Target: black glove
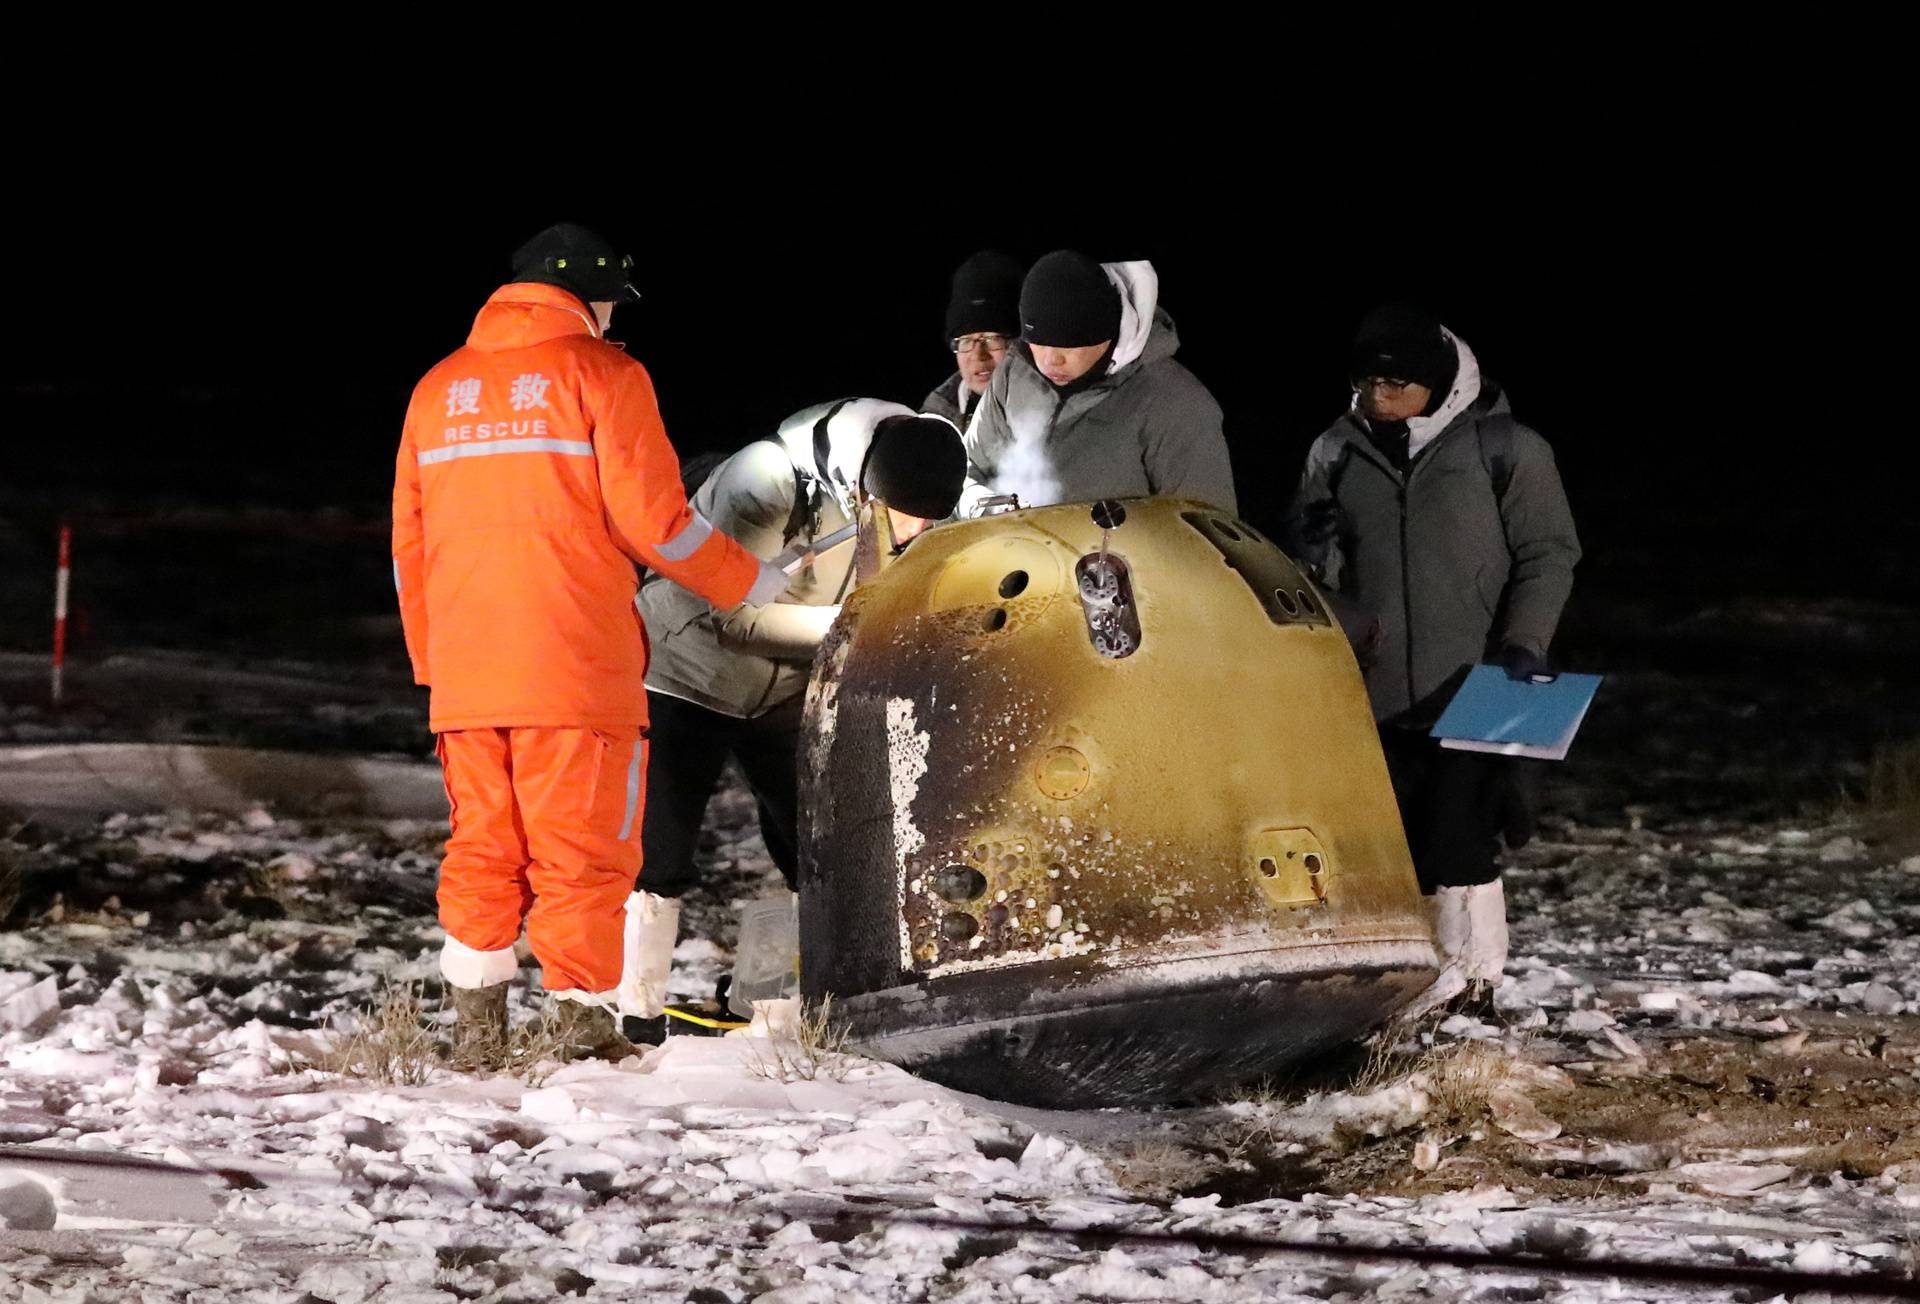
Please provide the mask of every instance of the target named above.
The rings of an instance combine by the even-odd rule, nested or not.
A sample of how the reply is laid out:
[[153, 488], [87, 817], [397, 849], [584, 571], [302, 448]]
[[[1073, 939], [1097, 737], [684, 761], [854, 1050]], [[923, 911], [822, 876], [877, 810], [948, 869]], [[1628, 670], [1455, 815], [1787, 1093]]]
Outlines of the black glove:
[[1308, 505], [1295, 521], [1294, 536], [1298, 544], [1324, 549], [1343, 533], [1345, 514], [1336, 499], [1322, 499]]
[[1510, 680], [1525, 682], [1535, 675], [1546, 675], [1550, 673], [1546, 656], [1519, 645], [1509, 644], [1503, 647], [1498, 655], [1497, 662], [1504, 670]]

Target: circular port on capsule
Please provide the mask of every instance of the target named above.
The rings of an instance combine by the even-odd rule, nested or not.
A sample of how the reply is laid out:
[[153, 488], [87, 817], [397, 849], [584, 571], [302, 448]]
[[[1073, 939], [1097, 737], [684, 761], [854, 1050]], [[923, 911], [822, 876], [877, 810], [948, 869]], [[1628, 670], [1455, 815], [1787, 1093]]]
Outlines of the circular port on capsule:
[[1029, 574], [1024, 570], [1014, 570], [1003, 577], [998, 587], [999, 595], [1004, 599], [1011, 599], [1024, 592], [1029, 583]]
[[988, 881], [979, 870], [967, 865], [956, 864], [945, 867], [931, 876], [930, 883], [935, 894], [950, 902], [963, 903], [976, 899], [985, 893]]
[[942, 918], [940, 927], [944, 939], [955, 942], [964, 942], [975, 936], [979, 927], [978, 923], [972, 915], [961, 912], [950, 912]]
[[1056, 746], [1043, 755], [1035, 768], [1035, 781], [1040, 790], [1048, 797], [1057, 800], [1068, 800], [1081, 794], [1089, 784], [1092, 768], [1087, 757], [1077, 749], [1067, 746]]

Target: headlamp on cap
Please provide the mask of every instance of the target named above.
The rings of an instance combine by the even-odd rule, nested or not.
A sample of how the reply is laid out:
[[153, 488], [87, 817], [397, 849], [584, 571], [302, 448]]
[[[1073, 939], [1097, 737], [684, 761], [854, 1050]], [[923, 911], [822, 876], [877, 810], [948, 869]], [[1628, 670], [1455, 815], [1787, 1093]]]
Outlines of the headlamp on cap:
[[589, 302], [600, 301], [622, 302], [639, 300], [640, 295], [630, 282], [634, 261], [631, 255], [614, 257], [602, 254], [594, 255], [552, 256], [547, 259], [548, 269], [561, 285], [574, 290]]
[[630, 282], [633, 258], [620, 255], [612, 243], [590, 229], [574, 223], [559, 223], [540, 232], [513, 254], [512, 270], [515, 281], [553, 284], [588, 302], [618, 302], [636, 300], [640, 297]]

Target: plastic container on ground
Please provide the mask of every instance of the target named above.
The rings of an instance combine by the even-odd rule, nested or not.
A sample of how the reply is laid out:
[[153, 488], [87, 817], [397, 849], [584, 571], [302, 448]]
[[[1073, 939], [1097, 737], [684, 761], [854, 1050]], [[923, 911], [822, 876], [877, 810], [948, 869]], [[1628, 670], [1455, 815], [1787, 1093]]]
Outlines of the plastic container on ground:
[[799, 992], [797, 904], [794, 894], [783, 891], [754, 899], [742, 905], [733, 977], [728, 994], [729, 1009], [742, 1017], [751, 1018], [753, 1011], [752, 1001], [791, 997]]

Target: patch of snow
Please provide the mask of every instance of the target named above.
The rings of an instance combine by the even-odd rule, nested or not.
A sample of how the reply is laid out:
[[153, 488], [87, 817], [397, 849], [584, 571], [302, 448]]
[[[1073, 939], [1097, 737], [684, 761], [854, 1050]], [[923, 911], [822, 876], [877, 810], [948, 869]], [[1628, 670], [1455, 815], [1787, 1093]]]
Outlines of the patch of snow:
[[1511, 1087], [1499, 1087], [1490, 1092], [1489, 1105], [1494, 1123], [1502, 1130], [1524, 1141], [1547, 1141], [1559, 1136], [1563, 1130], [1561, 1124], [1546, 1116], [1523, 1092]]

